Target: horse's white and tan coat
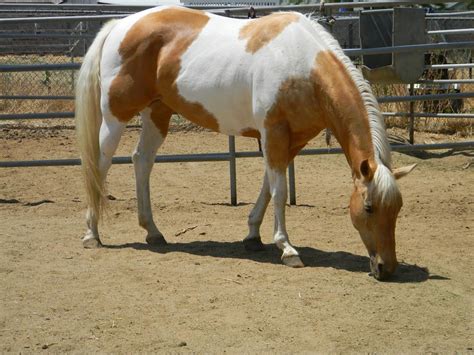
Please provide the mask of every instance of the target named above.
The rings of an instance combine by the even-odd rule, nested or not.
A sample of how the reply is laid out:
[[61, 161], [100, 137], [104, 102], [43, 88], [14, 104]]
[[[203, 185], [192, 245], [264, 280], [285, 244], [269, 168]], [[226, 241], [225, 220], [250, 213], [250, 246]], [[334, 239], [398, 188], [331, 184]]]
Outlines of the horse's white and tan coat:
[[[284, 213], [286, 194], [285, 168], [304, 145], [324, 128], [330, 127], [341, 144], [352, 170], [354, 178], [364, 189], [355, 189], [366, 205], [374, 176], [384, 175], [383, 180], [395, 202], [399, 194], [389, 169], [378, 169], [378, 164], [390, 164], [389, 150], [375, 101], [369, 87], [342, 52], [336, 41], [318, 25], [299, 13], [276, 13], [260, 19], [248, 20], [230, 19], [199, 11], [176, 7], [160, 7], [138, 13], [121, 20], [99, 37], [103, 44], [101, 51], [96, 47], [90, 57], [100, 55], [101, 112], [103, 117], [99, 140], [101, 153], [98, 163], [101, 175], [104, 179], [125, 124], [136, 114], [141, 113], [144, 121], [144, 128], [134, 156], [140, 224], [148, 230], [148, 242], [164, 241], [153, 221], [150, 210], [148, 179], [156, 150], [166, 137], [170, 117], [173, 112], [181, 114], [198, 125], [229, 135], [240, 135], [261, 138], [267, 168], [261, 194], [249, 219], [250, 235], [245, 239], [250, 244], [260, 238], [258, 229], [271, 196], [275, 200], [275, 242], [283, 251], [283, 260], [293, 266], [302, 266], [297, 253], [289, 242], [286, 230]], [[92, 71], [92, 60], [87, 58], [83, 76]], [[383, 262], [395, 264], [394, 252]], [[90, 228], [89, 235], [98, 240], [96, 229]], [[378, 253], [384, 247], [369, 252]], [[391, 239], [386, 245], [395, 244]]]

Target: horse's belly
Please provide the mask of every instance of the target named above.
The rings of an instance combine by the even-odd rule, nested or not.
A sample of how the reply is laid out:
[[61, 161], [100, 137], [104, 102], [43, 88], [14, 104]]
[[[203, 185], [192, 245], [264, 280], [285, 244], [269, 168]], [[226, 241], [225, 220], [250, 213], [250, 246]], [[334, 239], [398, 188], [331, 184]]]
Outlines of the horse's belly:
[[256, 124], [253, 118], [252, 109], [252, 100], [250, 90], [243, 85], [236, 83], [232, 85], [222, 85], [218, 83], [206, 83], [205, 80], [201, 81], [195, 77], [191, 78], [184, 77], [178, 81], [179, 95], [184, 99], [186, 107], [182, 107], [184, 116], [188, 119], [198, 124], [205, 126], [209, 119], [216, 121], [218, 131], [225, 134], [232, 135], [239, 135], [243, 130], [256, 128]]

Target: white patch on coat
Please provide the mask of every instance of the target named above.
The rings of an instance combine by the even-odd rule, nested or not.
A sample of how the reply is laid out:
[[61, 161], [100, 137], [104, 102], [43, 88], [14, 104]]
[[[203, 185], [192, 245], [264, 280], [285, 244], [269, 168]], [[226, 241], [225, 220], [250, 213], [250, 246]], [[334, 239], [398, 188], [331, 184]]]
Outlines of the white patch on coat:
[[181, 57], [181, 69], [177, 79], [177, 85], [180, 95], [190, 102], [199, 103], [218, 120], [220, 132], [231, 135], [236, 134], [246, 128], [262, 129], [266, 114], [275, 103], [281, 84], [289, 78], [308, 78], [314, 68], [315, 58], [319, 51], [328, 48], [323, 41], [317, 41], [307, 28], [314, 32], [312, 27], [300, 23], [308, 21], [302, 14], [298, 21], [291, 23], [269, 43], [252, 54], [246, 51], [247, 39], [238, 39], [241, 28], [248, 24], [248, 20], [230, 19], [209, 14], [211, 19], [193, 43]]

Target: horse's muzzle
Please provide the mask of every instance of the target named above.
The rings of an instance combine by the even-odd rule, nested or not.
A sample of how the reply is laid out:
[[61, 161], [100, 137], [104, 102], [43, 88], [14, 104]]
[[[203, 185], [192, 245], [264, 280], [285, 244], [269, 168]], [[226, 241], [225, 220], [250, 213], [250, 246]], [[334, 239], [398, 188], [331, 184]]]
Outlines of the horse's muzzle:
[[375, 279], [379, 280], [380, 281], [387, 280], [394, 272], [396, 269], [397, 265], [396, 261], [395, 264], [391, 267], [387, 267], [387, 265], [382, 262], [381, 262], [380, 258], [379, 258], [375, 256], [370, 256], [370, 263], [371, 275], [375, 277]]

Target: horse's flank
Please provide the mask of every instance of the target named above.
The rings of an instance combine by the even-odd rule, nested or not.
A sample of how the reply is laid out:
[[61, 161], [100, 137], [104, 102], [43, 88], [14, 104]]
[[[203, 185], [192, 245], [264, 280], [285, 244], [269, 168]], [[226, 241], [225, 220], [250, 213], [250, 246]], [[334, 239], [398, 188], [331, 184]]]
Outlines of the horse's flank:
[[[181, 57], [210, 19], [203, 13], [184, 10], [166, 9], [161, 11], [150, 13], [143, 17], [132, 26], [121, 43], [118, 51], [122, 59], [122, 63], [120, 71], [113, 80], [108, 92], [111, 112], [120, 120], [125, 122], [156, 100], [165, 101], [168, 107], [185, 116], [199, 117], [196, 123], [204, 127], [218, 131], [217, 120], [200, 104], [196, 102], [192, 103], [186, 102], [178, 92], [175, 83], [180, 70]], [[128, 95], [127, 100], [124, 100], [124, 95]], [[159, 126], [163, 123], [157, 122]], [[157, 77], [153, 74], [157, 72]]]

